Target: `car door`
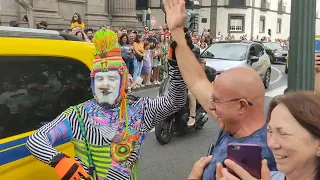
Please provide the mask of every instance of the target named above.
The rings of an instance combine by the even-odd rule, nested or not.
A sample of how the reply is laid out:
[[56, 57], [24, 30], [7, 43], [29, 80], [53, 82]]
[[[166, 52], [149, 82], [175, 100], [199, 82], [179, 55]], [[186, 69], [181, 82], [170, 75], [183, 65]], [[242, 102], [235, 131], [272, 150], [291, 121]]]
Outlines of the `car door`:
[[255, 43], [257, 44], [253, 44], [255, 56], [258, 57], [258, 61], [253, 63], [252, 64], [252, 68], [256, 70], [259, 73], [260, 77], [263, 77], [264, 75], [265, 70], [264, 70], [266, 66], [267, 60], [266, 56], [267, 57], [268, 56], [264, 49], [262, 45]]
[[[0, 172], [2, 179], [40, 179], [53, 180], [57, 178], [53, 170], [47, 165], [39, 161], [33, 157], [24, 145], [27, 139], [26, 134], [53, 120], [63, 111], [70, 106], [76, 105], [89, 99], [93, 98], [90, 88], [90, 71], [84, 64], [77, 60], [69, 58], [52, 56], [37, 56], [33, 55], [17, 56], [6, 56], [0, 55], [0, 73], [1, 77], [0, 82], [0, 111]], [[74, 155], [73, 147], [71, 143], [67, 143], [63, 140], [57, 140], [54, 146], [59, 150], [70, 156]]]

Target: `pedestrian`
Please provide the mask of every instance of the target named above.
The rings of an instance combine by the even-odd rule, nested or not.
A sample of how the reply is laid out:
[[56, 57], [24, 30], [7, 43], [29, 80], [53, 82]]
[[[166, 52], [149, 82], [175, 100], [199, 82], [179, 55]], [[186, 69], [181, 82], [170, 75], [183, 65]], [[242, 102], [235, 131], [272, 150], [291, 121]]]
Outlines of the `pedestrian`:
[[144, 45], [144, 52], [145, 56], [143, 62], [143, 67], [142, 71], [144, 75], [144, 85], [148, 85], [147, 86], [151, 85], [150, 78], [151, 78], [152, 68], [153, 57], [152, 56], [152, 50], [150, 48], [150, 44], [149, 42], [145, 42]]
[[136, 35], [136, 36], [135, 40], [133, 44], [134, 54], [134, 72], [133, 77], [134, 83], [132, 84], [132, 88], [134, 89], [145, 86], [141, 83], [141, 75], [143, 64], [143, 60], [145, 56], [144, 51], [144, 37], [140, 35]]
[[[227, 156], [227, 144], [232, 143], [243, 143], [258, 144], [262, 149], [262, 157], [268, 160], [268, 165], [271, 170], [276, 170], [276, 165], [275, 160], [271, 151], [267, 145], [267, 123], [264, 114], [265, 89], [260, 77], [253, 69], [246, 67], [233, 68], [220, 74], [216, 80], [214, 85], [208, 80], [204, 71], [185, 41], [184, 29], [186, 17], [185, 1], [177, 0], [168, 2], [164, 0], [164, 6], [166, 11], [167, 23], [171, 31], [172, 37], [175, 41], [177, 45], [175, 52], [179, 67], [188, 88], [205, 110], [218, 124], [220, 131], [212, 153], [209, 154], [213, 156], [209, 164], [204, 171], [202, 180], [216, 180], [216, 164], [225, 160]], [[201, 177], [197, 177], [193, 174], [189, 174], [191, 179], [201, 179]]]
[[81, 31], [84, 31], [85, 26], [81, 17], [79, 13], [74, 13], [74, 14], [71, 21], [71, 26], [72, 30], [74, 28], [76, 28]]
[[159, 42], [155, 42], [155, 45], [153, 50], [152, 51], [152, 60], [153, 64], [152, 62], [153, 72], [153, 83], [156, 84], [160, 84], [159, 78], [161, 63], [161, 59], [163, 54], [161, 50], [161, 47]]

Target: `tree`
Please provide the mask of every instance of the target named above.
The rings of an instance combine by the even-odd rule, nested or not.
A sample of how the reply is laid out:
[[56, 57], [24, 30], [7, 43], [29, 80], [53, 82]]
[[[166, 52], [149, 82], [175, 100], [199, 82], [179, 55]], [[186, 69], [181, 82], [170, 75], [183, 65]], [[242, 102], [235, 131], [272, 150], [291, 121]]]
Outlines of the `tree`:
[[29, 27], [32, 28], [36, 28], [36, 26], [33, 7], [30, 2], [29, 0], [14, 0], [25, 9], [27, 14]]

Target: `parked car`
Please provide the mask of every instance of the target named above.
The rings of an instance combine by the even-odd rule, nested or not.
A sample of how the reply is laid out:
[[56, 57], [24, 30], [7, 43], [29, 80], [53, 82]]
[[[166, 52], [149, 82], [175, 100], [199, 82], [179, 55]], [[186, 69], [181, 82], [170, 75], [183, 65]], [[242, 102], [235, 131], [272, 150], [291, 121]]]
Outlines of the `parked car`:
[[[92, 67], [93, 53], [95, 50], [93, 43], [84, 42], [76, 36], [55, 31], [24, 28], [0, 27], [0, 107], [0, 172], [1, 180], [16, 179], [24, 179], [37, 180], [41, 179], [52, 180], [58, 179], [54, 169], [38, 160], [26, 149], [25, 144], [29, 136], [42, 125], [52, 120], [56, 117], [65, 109], [72, 105], [75, 105], [92, 98], [90, 87], [90, 70]], [[74, 157], [73, 145], [65, 140], [57, 140], [54, 146], [55, 148], [71, 157]]]
[[278, 43], [274, 42], [265, 42], [261, 43], [263, 44], [267, 53], [270, 57], [270, 62], [273, 64], [277, 63], [280, 64], [285, 64], [286, 62], [286, 58], [288, 54], [288, 51], [283, 49]]
[[202, 58], [206, 61], [206, 65], [216, 69], [218, 76], [222, 72], [235, 67], [239, 67], [246, 66], [252, 68], [257, 71], [261, 78], [263, 82], [266, 89], [270, 86], [271, 72], [272, 70], [269, 56], [261, 43], [249, 41], [221, 41], [213, 44], [208, 47], [200, 56]]

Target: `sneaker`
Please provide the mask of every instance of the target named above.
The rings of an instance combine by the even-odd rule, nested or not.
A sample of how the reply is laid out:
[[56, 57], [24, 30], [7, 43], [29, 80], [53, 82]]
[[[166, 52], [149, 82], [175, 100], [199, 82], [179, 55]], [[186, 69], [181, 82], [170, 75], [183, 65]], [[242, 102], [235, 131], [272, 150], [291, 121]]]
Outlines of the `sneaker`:
[[155, 82], [159, 85], [162, 84], [158, 81]]
[[149, 86], [153, 84], [150, 82], [148, 82], [144, 85]]
[[139, 85], [140, 87], [144, 87], [146, 85], [140, 84]]
[[189, 127], [194, 126], [195, 122], [195, 118], [193, 117], [189, 117], [189, 119], [187, 123], [187, 124]]

